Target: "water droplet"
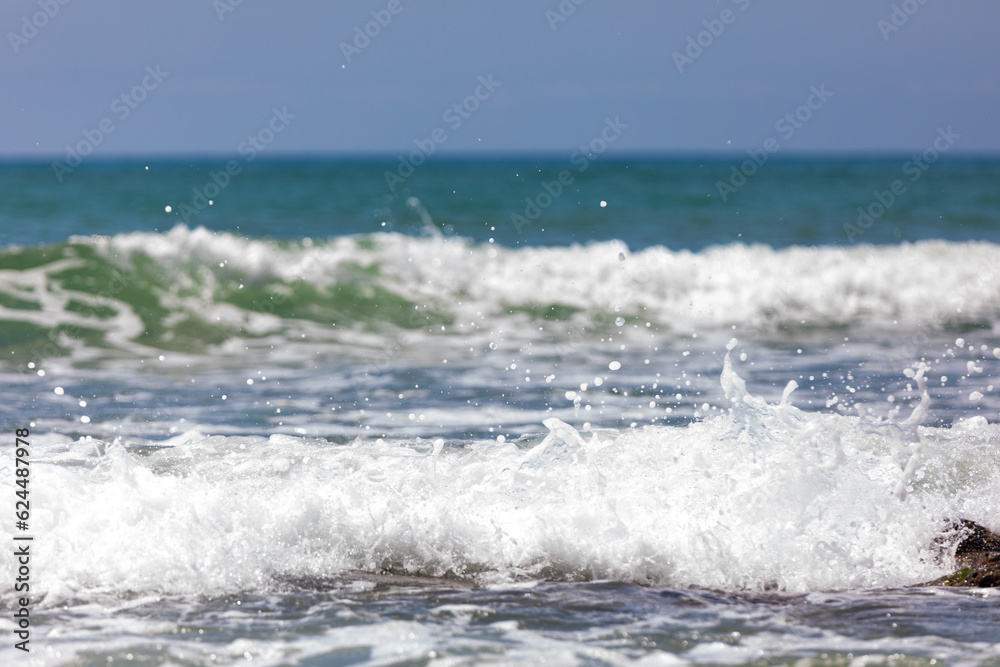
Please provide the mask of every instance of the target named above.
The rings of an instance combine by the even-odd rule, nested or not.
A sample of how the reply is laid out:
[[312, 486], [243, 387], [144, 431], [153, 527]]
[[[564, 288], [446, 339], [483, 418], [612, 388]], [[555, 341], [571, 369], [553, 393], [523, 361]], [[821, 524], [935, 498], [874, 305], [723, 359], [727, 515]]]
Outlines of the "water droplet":
[[618, 253], [618, 257], [619, 261], [625, 261], [625, 256], [623, 252]]
[[609, 369], [613, 371], [619, 370], [621, 367], [621, 363], [617, 361], [613, 361], [609, 363]]
[[616, 318], [615, 323], [618, 326], [622, 326], [626, 323], [624, 318], [620, 316]]

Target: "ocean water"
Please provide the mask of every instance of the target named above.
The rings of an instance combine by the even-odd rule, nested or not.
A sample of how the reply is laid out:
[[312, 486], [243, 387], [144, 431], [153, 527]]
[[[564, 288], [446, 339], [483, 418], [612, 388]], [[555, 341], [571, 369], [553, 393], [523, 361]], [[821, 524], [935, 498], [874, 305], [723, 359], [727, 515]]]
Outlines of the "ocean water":
[[[293, 159], [236, 163], [207, 158], [85, 163], [59, 179], [48, 163], [0, 163], [0, 416], [5, 436], [0, 485], [11, 507], [0, 533], [7, 552], [30, 540], [30, 654], [15, 649], [18, 563], [0, 558], [0, 661], [28, 665], [151, 664], [193, 665], [734, 664], [1000, 664], [1000, 608], [995, 590], [915, 586], [954, 571], [953, 553], [937, 539], [951, 517], [1000, 528], [1000, 160], [956, 157], [917, 171], [903, 154], [875, 159], [801, 158], [768, 162], [733, 191], [725, 189], [741, 157], [570, 160], [559, 156], [438, 160], [408, 173], [396, 159]], [[17, 486], [15, 430], [28, 429], [29, 483]], [[30, 492], [28, 527], [15, 524], [15, 491]]]

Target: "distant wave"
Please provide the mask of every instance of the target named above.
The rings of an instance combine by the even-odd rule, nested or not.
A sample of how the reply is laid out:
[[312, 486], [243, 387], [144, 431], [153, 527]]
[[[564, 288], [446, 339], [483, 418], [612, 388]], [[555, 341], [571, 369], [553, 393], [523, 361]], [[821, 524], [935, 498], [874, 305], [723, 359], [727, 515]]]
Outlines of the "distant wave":
[[585, 246], [508, 248], [455, 237], [419, 238], [392, 233], [290, 241], [261, 240], [179, 226], [166, 233], [130, 233], [107, 237], [77, 237], [60, 244], [0, 250], [0, 347], [43, 357], [71, 353], [84, 356], [106, 352], [148, 354], [150, 350], [177, 350], [199, 354], [232, 339], [335, 340], [348, 330], [378, 334], [403, 329], [431, 334], [442, 327], [509, 330], [527, 322], [573, 321], [580, 331], [609, 332], [623, 321], [663, 332], [739, 327], [768, 331], [806, 327], [937, 327], [955, 323], [994, 327], [1000, 317], [1000, 245], [984, 242], [927, 241], [893, 246], [818, 247], [717, 246], [694, 252], [655, 247], [632, 253], [622, 242], [593, 243]]

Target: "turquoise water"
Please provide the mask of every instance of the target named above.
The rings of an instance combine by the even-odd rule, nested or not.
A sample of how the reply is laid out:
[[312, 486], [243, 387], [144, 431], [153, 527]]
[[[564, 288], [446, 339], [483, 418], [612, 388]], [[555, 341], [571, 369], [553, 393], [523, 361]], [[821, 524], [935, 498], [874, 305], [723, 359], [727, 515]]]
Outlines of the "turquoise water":
[[[581, 664], [994, 664], [1000, 647], [993, 592], [910, 587], [953, 570], [952, 555], [933, 546], [948, 517], [963, 516], [1000, 530], [1000, 196], [998, 159], [949, 158], [916, 171], [906, 155], [875, 159], [821, 158], [770, 160], [734, 192], [721, 187], [746, 158], [516, 158], [438, 161], [402, 177], [397, 159], [235, 161], [204, 159], [85, 163], [59, 180], [46, 163], [0, 163], [0, 422], [7, 433], [27, 427], [32, 445], [33, 664], [235, 664], [464, 664], [498, 662]], [[13, 496], [13, 457], [0, 462], [0, 487]], [[3, 583], [0, 606], [16, 606], [12, 584]], [[0, 559], [0, 582], [14, 581], [13, 564]], [[11, 615], [2, 614], [0, 631], [13, 633]]]
[[[48, 163], [0, 163], [0, 243], [23, 245], [60, 242], [75, 234], [114, 234], [133, 231], [167, 231], [178, 223], [259, 238], [317, 238], [388, 231], [419, 235], [425, 223], [406, 199], [415, 195], [439, 228], [481, 243], [492, 237], [502, 245], [561, 245], [619, 238], [634, 250], [656, 245], [691, 250], [738, 241], [782, 247], [793, 245], [843, 245], [853, 241], [882, 244], [929, 239], [998, 241], [1000, 161], [985, 158], [945, 159], [928, 167], [914, 182], [910, 155], [871, 159], [771, 159], [723, 202], [718, 183], [728, 182], [747, 156], [671, 159], [594, 160], [582, 166], [558, 157], [444, 161], [423, 165], [402, 183], [387, 184], [385, 173], [398, 173], [398, 160], [285, 160], [236, 164], [240, 170], [216, 196], [211, 207], [197, 208], [198, 192], [213, 194], [211, 174], [225, 173], [227, 159], [85, 163], [59, 181]], [[857, 224], [859, 206], [868, 208], [897, 179], [908, 189], [861, 235], [849, 240], [844, 224]], [[517, 229], [510, 216], [525, 213], [525, 198], [535, 199], [566, 170], [573, 181], [532, 223]], [[182, 215], [182, 203], [192, 210]]]

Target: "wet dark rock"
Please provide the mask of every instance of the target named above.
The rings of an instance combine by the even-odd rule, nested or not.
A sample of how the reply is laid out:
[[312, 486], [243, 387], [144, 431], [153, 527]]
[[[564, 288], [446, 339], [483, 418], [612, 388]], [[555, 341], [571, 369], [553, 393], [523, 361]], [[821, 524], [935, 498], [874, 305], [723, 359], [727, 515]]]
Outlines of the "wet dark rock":
[[937, 542], [944, 550], [954, 546], [954, 559], [960, 570], [923, 585], [983, 587], [1000, 587], [1000, 536], [972, 521], [963, 519], [950, 523], [944, 535]]

